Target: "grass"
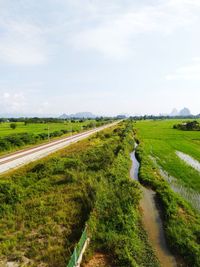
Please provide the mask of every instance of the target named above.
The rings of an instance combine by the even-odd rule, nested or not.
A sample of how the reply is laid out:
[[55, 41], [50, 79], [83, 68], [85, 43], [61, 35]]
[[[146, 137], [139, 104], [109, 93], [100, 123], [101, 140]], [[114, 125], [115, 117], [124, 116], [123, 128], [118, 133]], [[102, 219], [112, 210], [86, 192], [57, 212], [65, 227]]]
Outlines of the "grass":
[[17, 125], [16, 129], [11, 129], [10, 127], [10, 123], [6, 122], [4, 123], [0, 123], [0, 137], [2, 137], [7, 136], [11, 134], [22, 133], [28, 133], [37, 134], [46, 132], [47, 134], [48, 130], [48, 126], [49, 128], [49, 132], [51, 133], [55, 131], [64, 130], [64, 129], [70, 131], [73, 129], [75, 131], [79, 131], [81, 130], [83, 126], [87, 125], [90, 123], [95, 123], [95, 120], [89, 120], [82, 122], [78, 122], [72, 123], [67, 121], [63, 122], [53, 123], [29, 123], [26, 125], [25, 126], [24, 122], [17, 122], [16, 125]]
[[199, 267], [200, 265], [200, 246], [199, 242], [200, 234], [200, 217], [197, 211], [192, 208], [179, 194], [173, 192], [166, 180], [164, 180], [160, 173], [158, 165], [152, 159], [153, 156], [161, 167], [171, 175], [175, 176], [182, 183], [189, 188], [193, 188], [199, 193], [200, 186], [199, 173], [184, 163], [176, 156], [175, 151], [178, 150], [188, 154], [199, 160], [199, 147], [196, 142], [199, 138], [199, 132], [188, 132], [172, 129], [173, 124], [178, 122], [173, 120], [169, 121], [145, 121], [137, 122], [135, 126], [136, 137], [139, 142], [139, 145], [137, 149], [137, 156], [140, 162], [139, 179], [144, 185], [152, 188], [156, 191], [158, 199], [163, 211], [164, 229], [167, 240], [170, 247], [173, 252], [182, 257], [185, 266], [192, 267], [190, 266]]
[[100, 180], [95, 205], [89, 220], [89, 224], [92, 235], [91, 247], [97, 252], [102, 251], [108, 255], [112, 255], [112, 266], [124, 267], [126, 266], [135, 267], [141, 266], [156, 267], [160, 266], [148, 241], [148, 239], [142, 225], [139, 209], [139, 201], [141, 197], [141, 194], [138, 183], [130, 179], [130, 170], [131, 164], [130, 153], [134, 147], [132, 125], [128, 123], [126, 128], [121, 132], [121, 142], [112, 164], [105, 174], [105, 179]]
[[129, 170], [131, 162], [129, 153], [133, 148], [132, 128], [124, 122], [121, 125], [96, 134], [88, 139], [75, 144], [44, 159], [30, 164], [10, 174], [1, 176], [0, 185], [0, 264], [4, 261], [18, 262], [22, 265], [27, 260], [26, 266], [34, 267], [39, 266], [64, 267], [68, 261], [75, 245], [79, 239], [86, 222], [88, 222], [92, 238], [92, 243], [95, 249], [105, 250], [115, 261], [115, 266], [150, 266], [154, 267], [158, 265], [141, 224], [140, 214], [138, 208], [140, 193], [137, 183], [129, 179]]
[[106, 121], [84, 120], [86, 121], [74, 121], [72, 122], [66, 121], [54, 123], [27, 123], [26, 126], [24, 122], [15, 122], [16, 126], [15, 130], [10, 128], [10, 123], [0, 123], [0, 156], [7, 153], [16, 151], [22, 148], [27, 148], [35, 144], [39, 144], [47, 142], [50, 137], [50, 140], [59, 138], [62, 136], [67, 136], [73, 133], [79, 132], [88, 129], [92, 128], [96, 126], [100, 126], [110, 121]]
[[200, 192], [200, 173], [196, 170], [191, 167], [184, 162], [176, 155], [176, 151], [180, 151], [189, 155], [200, 162], [200, 131], [184, 131], [173, 129], [173, 125], [181, 122], [183, 120], [164, 120], [162, 121], [142, 121], [136, 123], [136, 127], [138, 131], [138, 136], [145, 144], [145, 150], [148, 154], [157, 159], [159, 165], [172, 176], [180, 180], [186, 186]]

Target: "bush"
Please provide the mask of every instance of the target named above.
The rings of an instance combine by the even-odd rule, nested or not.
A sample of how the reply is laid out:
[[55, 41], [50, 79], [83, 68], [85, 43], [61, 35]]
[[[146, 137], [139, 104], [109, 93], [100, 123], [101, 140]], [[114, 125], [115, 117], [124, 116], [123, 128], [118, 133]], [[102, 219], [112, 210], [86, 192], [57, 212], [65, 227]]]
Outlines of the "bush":
[[17, 125], [16, 123], [11, 123], [10, 126], [11, 129], [16, 129]]
[[3, 181], [1, 182], [0, 183], [0, 203], [4, 205], [4, 204], [8, 204], [12, 205], [17, 203], [18, 202], [22, 199], [22, 190], [19, 188], [21, 187], [10, 182], [7, 182]]
[[2, 138], [0, 138], [0, 151], [5, 151], [10, 149], [11, 147], [11, 146], [10, 142]]

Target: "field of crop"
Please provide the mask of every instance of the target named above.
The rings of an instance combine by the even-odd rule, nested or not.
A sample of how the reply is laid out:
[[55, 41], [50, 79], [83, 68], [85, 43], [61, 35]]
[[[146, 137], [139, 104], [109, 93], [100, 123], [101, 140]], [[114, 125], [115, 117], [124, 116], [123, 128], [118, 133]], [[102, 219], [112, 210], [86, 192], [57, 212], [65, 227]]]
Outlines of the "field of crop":
[[18, 150], [22, 148], [28, 147], [32, 145], [41, 143], [63, 136], [67, 136], [73, 133], [76, 133], [81, 131], [90, 129], [104, 124], [109, 122], [109, 120], [102, 120], [95, 121], [97, 120], [82, 120], [78, 121], [74, 120], [70, 121], [57, 121], [56, 123], [45, 121], [47, 122], [42, 122], [33, 123], [21, 122], [9, 123], [4, 122], [0, 123], [0, 153], [1, 155], [9, 152]]
[[199, 144], [200, 136], [200, 131], [185, 131], [173, 129], [174, 124], [180, 123], [180, 120], [168, 120], [156, 121], [144, 121], [136, 122], [135, 127], [135, 132], [139, 145], [137, 148], [137, 157], [140, 162], [139, 178], [141, 183], [146, 186], [151, 187], [157, 194], [157, 198], [161, 208], [164, 225], [164, 229], [168, 244], [173, 252], [181, 256], [184, 264], [179, 266], [196, 267], [200, 267], [200, 246], [199, 242], [200, 232], [200, 218], [198, 210], [199, 206], [200, 178], [199, 172], [179, 158], [175, 151], [182, 152], [192, 157], [199, 162], [200, 158], [200, 148]]
[[12, 124], [8, 122], [4, 123], [0, 123], [0, 137], [3, 137], [11, 134], [22, 133], [33, 133], [31, 134], [47, 133], [49, 127], [49, 132], [51, 133], [55, 131], [65, 130], [70, 131], [77, 131], [82, 129], [82, 127], [91, 123], [94, 123], [95, 126], [95, 120], [86, 120], [88, 121], [80, 122], [74, 122], [74, 123], [66, 121], [62, 122], [54, 123], [29, 123], [25, 125], [25, 123], [23, 122], [17, 122], [16, 125], [17, 125], [16, 129], [11, 129], [10, 124]]
[[196, 170], [187, 164], [176, 155], [176, 151], [179, 151], [189, 155], [200, 162], [200, 131], [185, 131], [173, 129], [173, 125], [182, 122], [182, 120], [164, 120], [162, 121], [143, 121], [135, 123], [138, 130], [138, 134], [145, 144], [146, 152], [154, 158], [163, 170], [167, 171], [170, 175], [178, 179], [186, 186], [194, 189], [200, 193], [200, 173]]

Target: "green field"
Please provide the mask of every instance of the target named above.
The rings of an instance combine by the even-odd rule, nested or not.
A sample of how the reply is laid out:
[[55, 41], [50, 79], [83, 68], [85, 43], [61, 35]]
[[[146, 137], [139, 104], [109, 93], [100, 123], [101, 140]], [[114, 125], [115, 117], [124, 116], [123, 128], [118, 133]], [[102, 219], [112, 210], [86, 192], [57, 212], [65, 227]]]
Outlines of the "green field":
[[182, 120], [165, 120], [161, 121], [143, 121], [135, 123], [138, 130], [138, 135], [145, 144], [145, 149], [147, 153], [157, 160], [158, 164], [171, 175], [176, 178], [180, 180], [184, 185], [194, 189], [200, 192], [200, 173], [188, 165], [176, 155], [176, 151], [180, 151], [191, 156], [200, 162], [200, 131], [185, 131], [173, 129], [173, 125], [182, 122]]
[[8, 122], [4, 123], [0, 123], [0, 137], [3, 137], [11, 134], [22, 133], [28, 133], [37, 134], [46, 132], [47, 134], [48, 130], [48, 127], [50, 133], [55, 131], [64, 130], [64, 129], [70, 131], [72, 130], [77, 131], [82, 129], [82, 127], [91, 123], [94, 123], [95, 126], [95, 120], [86, 120], [88, 121], [81, 122], [77, 122], [71, 123], [73, 122], [66, 121], [55, 123], [29, 123], [26, 125], [25, 126], [24, 122], [17, 122], [16, 125], [17, 125], [16, 129], [11, 129], [10, 127], [10, 123]]
[[[176, 154], [176, 151], [181, 151], [199, 161], [200, 161], [200, 148], [199, 144], [200, 136], [200, 131], [185, 131], [173, 129], [173, 125], [182, 122], [179, 120], [148, 120], [135, 122], [135, 137], [139, 144], [136, 151], [137, 157], [140, 162], [139, 179], [142, 184], [153, 189], [156, 193], [157, 198], [162, 214], [165, 234], [167, 242], [173, 253], [181, 256], [184, 264], [179, 266], [195, 267], [200, 266], [200, 223], [199, 208], [200, 176], [199, 172], [179, 158]], [[171, 181], [161, 174], [161, 170], [166, 172], [168, 177], [174, 177]]]
[[[14, 123], [8, 122], [4, 122], [0, 123], [0, 153], [1, 155], [27, 147], [49, 141], [50, 140], [61, 137], [71, 135], [72, 133], [76, 133], [96, 127], [100, 126], [111, 121], [102, 119], [100, 120], [83, 120], [61, 121], [53, 122], [43, 121], [35, 123], [31, 122], [27, 123], [27, 121], [23, 122], [18, 122]], [[10, 127], [14, 125], [16, 127], [13, 129]]]

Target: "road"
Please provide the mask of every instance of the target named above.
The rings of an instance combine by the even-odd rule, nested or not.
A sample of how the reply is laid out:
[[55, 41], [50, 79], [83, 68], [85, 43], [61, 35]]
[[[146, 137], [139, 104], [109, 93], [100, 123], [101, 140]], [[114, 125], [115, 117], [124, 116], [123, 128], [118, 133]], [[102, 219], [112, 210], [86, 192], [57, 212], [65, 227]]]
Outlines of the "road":
[[49, 142], [49, 143], [30, 148], [28, 149], [22, 150], [0, 158], [0, 174], [7, 172], [20, 167], [24, 165], [42, 158], [67, 146], [68, 146], [73, 143], [75, 143], [83, 139], [88, 137], [93, 134], [98, 132], [115, 125], [119, 123], [121, 121], [119, 121], [106, 125], [81, 133], [68, 137], [63, 138], [58, 140]]

